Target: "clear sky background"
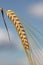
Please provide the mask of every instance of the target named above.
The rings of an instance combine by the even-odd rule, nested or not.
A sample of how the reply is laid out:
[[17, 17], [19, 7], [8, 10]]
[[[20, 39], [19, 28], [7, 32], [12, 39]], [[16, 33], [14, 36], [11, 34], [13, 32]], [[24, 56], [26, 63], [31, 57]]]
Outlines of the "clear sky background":
[[[0, 8], [4, 8], [6, 10], [10, 10], [14, 11], [19, 18], [22, 24], [23, 25], [27, 35], [29, 41], [32, 48], [32, 49], [35, 48], [34, 53], [36, 53], [35, 56], [34, 55], [35, 59], [37, 58], [39, 60], [40, 64], [38, 62], [37, 65], [43, 65], [43, 61], [42, 63], [43, 59], [42, 60], [43, 57], [43, 0], [0, 0]], [[11, 44], [13, 48], [10, 48], [10, 50], [7, 44], [9, 44], [8, 36], [6, 31], [5, 28], [1, 14], [0, 12], [0, 65], [29, 65], [28, 60], [25, 53], [20, 40], [16, 30], [12, 23], [11, 22], [7, 17], [5, 13], [5, 18], [9, 31], [11, 40], [10, 44], [12, 41], [12, 44]], [[42, 41], [39, 43], [36, 39], [38, 38], [34, 39], [37, 41], [37, 44], [35, 42], [31, 37], [30, 35], [31, 33], [29, 35], [28, 31], [29, 33], [29, 26], [31, 28], [38, 37], [39, 39], [40, 37], [39, 41], [41, 38]], [[41, 32], [41, 36], [36, 30], [35, 32], [35, 28], [34, 30], [30, 25], [30, 24]], [[38, 47], [39, 45], [40, 49], [40, 54], [39, 52], [39, 48]], [[40, 56], [39, 58], [37, 57]], [[40, 61], [39, 59], [40, 57]], [[35, 51], [36, 49], [36, 52]], [[38, 44], [38, 46], [37, 45]]]

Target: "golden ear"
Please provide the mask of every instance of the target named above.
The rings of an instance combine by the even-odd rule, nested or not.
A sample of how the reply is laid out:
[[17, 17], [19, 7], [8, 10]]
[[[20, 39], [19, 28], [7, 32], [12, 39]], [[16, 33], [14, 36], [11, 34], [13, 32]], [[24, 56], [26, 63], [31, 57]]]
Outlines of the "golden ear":
[[7, 13], [7, 15], [10, 19], [16, 28], [16, 29], [18, 32], [20, 38], [24, 47], [27, 49], [29, 49], [29, 46], [28, 41], [26, 35], [26, 34], [22, 25], [20, 21], [16, 15], [15, 13], [10, 10], [9, 10], [5, 13]]

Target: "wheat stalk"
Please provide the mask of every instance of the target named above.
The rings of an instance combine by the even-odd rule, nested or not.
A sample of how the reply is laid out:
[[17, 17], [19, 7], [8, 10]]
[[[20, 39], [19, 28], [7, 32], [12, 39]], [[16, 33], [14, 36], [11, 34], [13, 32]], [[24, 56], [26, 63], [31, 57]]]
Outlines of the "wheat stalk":
[[[20, 21], [16, 15], [15, 13], [10, 10], [7, 10], [6, 13], [8, 17], [9, 19], [10, 17], [10, 19], [16, 28], [17, 31], [20, 38], [25, 51], [29, 60], [30, 64], [31, 65], [36, 65], [34, 61], [31, 57], [30, 50], [31, 52], [30, 47], [26, 34], [24, 29]], [[29, 50], [29, 54], [28, 51], [27, 50]]]

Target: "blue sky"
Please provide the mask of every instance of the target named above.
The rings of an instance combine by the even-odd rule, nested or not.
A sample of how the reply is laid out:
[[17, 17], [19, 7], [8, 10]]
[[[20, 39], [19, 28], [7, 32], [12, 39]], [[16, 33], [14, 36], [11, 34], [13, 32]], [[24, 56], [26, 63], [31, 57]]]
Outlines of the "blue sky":
[[[31, 26], [28, 26], [31, 24], [34, 28], [35, 26], [37, 30], [38, 29], [42, 34], [43, 32], [43, 1], [41, 0], [3, 0], [5, 1], [1, 0], [0, 1], [0, 8], [4, 8], [6, 10], [10, 10], [14, 11], [19, 18], [24, 27], [25, 30], [29, 41], [31, 46], [32, 48], [33, 46], [32, 50], [34, 48], [36, 49], [32, 52], [34, 52], [35, 56], [36, 56], [35, 58], [35, 60], [37, 56], [37, 59], [38, 59], [37, 55], [39, 55], [40, 56], [40, 60], [39, 63], [41, 60], [41, 63], [39, 64], [43, 65], [42, 59], [43, 60], [42, 58], [43, 54], [43, 46], [41, 46], [41, 45], [38, 41], [37, 43], [40, 47], [41, 49], [40, 54], [41, 52], [41, 56], [40, 55], [38, 51], [39, 51], [39, 49], [34, 40], [33, 40], [28, 32], [29, 30], [29, 28], [27, 28], [27, 26], [30, 27], [39, 38], [43, 40], [43, 36], [42, 35], [38, 35], [40, 34], [34, 30]], [[4, 51], [1, 47], [0, 54], [0, 64], [3, 65], [3, 64], [6, 65], [29, 65], [28, 62], [26, 55], [23, 48], [20, 40], [16, 30], [12, 23], [11, 22], [7, 17], [5, 13], [5, 18], [9, 31], [12, 44], [13, 42], [14, 48], [15, 49], [9, 49], [11, 50], [6, 49], [6, 51], [4, 48]], [[3, 46], [3, 42], [6, 44], [10, 43], [9, 42], [7, 34], [5, 28], [1, 14], [0, 12], [0, 45], [2, 43]], [[35, 54], [35, 50], [36, 50], [37, 54], [36, 54]], [[39, 65], [38, 62], [37, 65]], [[34, 36], [33, 37], [34, 39]]]

